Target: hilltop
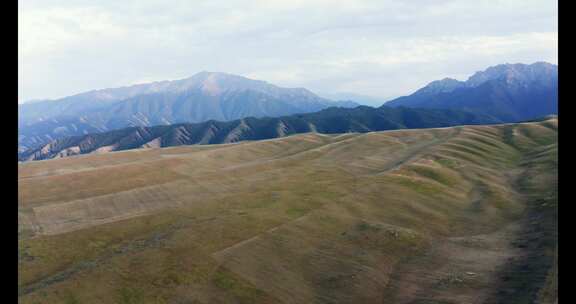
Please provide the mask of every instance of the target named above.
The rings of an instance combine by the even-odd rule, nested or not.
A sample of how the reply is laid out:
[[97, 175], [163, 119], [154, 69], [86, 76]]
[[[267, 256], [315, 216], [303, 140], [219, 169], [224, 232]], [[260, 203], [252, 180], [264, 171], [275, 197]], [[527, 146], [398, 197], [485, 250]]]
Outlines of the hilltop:
[[301, 114], [276, 118], [249, 118], [228, 122], [211, 121], [195, 124], [179, 124], [164, 126], [129, 128], [55, 140], [37, 148], [27, 150], [19, 154], [18, 161], [38, 160], [71, 156], [80, 154], [101, 153], [141, 148], [155, 148], [196, 144], [217, 144], [276, 138], [295, 134], [313, 132], [328, 134], [377, 131], [398, 129], [444, 127], [466, 124], [494, 123], [498, 121], [485, 116], [454, 110], [395, 108], [375, 108], [362, 106], [351, 109], [341, 108], [330, 108], [315, 113]]
[[19, 303], [313, 303], [555, 303], [557, 292], [557, 118], [529, 123], [327, 135], [311, 133], [269, 140], [231, 144], [132, 150], [19, 164], [18, 189], [19, 255]]

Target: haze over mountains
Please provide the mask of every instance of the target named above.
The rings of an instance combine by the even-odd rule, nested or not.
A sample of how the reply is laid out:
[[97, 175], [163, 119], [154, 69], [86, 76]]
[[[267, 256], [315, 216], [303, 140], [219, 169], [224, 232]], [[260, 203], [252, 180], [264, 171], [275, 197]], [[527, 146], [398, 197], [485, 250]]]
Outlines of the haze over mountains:
[[146, 147], [163, 147], [188, 144], [213, 144], [273, 138], [299, 133], [313, 132], [328, 133], [366, 132], [396, 129], [444, 127], [462, 124], [481, 124], [523, 121], [558, 113], [558, 66], [543, 62], [531, 64], [506, 64], [495, 66], [474, 74], [466, 82], [448, 78], [434, 81], [411, 95], [395, 99], [378, 108], [366, 107], [322, 110], [334, 106], [351, 108], [359, 105], [352, 101], [333, 102], [302, 88], [281, 88], [265, 82], [223, 73], [202, 72], [183, 80], [158, 82], [121, 88], [92, 91], [53, 101], [40, 101], [19, 105], [19, 160], [31, 160], [90, 153]]
[[558, 110], [558, 66], [543, 62], [537, 62], [529, 65], [523, 64], [504, 64], [491, 67], [483, 71], [475, 73], [465, 81], [460, 81], [448, 78], [431, 82], [425, 87], [408, 96], [400, 97], [386, 103], [385, 106], [402, 106], [426, 108], [456, 109], [489, 115], [504, 122], [511, 122], [530, 119], [551, 114], [556, 114]]
[[[303, 89], [286, 89], [234, 75], [202, 72], [188, 79], [89, 92], [55, 101], [39, 101], [21, 106], [19, 148], [30, 147], [19, 152], [18, 209], [19, 237], [19, 301], [23, 303], [146, 303], [147, 299], [168, 303], [557, 303], [557, 115], [558, 87], [557, 66], [543, 63], [494, 66], [463, 81], [445, 79], [433, 82], [413, 94], [375, 108], [347, 102], [334, 103]], [[169, 149], [135, 149], [186, 146]]]
[[201, 122], [209, 120], [229, 121], [246, 117], [274, 117], [299, 113], [315, 112], [331, 106], [353, 107], [359, 105], [351, 101], [336, 102], [320, 97], [303, 88], [283, 88], [261, 81], [224, 73], [201, 72], [189, 78], [173, 81], [163, 81], [118, 88], [91, 91], [56, 100], [40, 101], [19, 105], [19, 151], [43, 144], [51, 140], [64, 137], [105, 131], [134, 126], [148, 126]]

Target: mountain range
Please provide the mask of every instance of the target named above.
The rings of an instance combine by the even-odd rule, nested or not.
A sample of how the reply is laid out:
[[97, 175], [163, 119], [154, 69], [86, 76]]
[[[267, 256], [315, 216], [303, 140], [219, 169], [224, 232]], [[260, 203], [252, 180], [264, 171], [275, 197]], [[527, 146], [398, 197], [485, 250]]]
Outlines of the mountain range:
[[229, 74], [202, 72], [183, 80], [158, 82], [121, 88], [92, 91], [52, 101], [38, 101], [19, 105], [19, 160], [23, 161], [146, 147], [164, 147], [189, 144], [215, 144], [249, 140], [276, 138], [298, 133], [315, 132], [330, 134], [353, 132], [364, 132], [410, 128], [430, 128], [469, 124], [508, 123], [528, 120], [558, 113], [558, 66], [542, 62], [532, 64], [501, 64], [476, 73], [464, 81], [448, 78], [434, 81], [410, 95], [395, 99], [377, 108], [361, 106], [352, 101], [335, 102], [318, 96], [303, 88], [281, 88], [266, 82]]
[[139, 148], [152, 148], [196, 144], [216, 144], [229, 143], [247, 140], [258, 140], [276, 138], [294, 134], [313, 132], [328, 134], [349, 133], [353, 132], [360, 133], [387, 130], [444, 127], [467, 124], [487, 124], [499, 122], [491, 117], [457, 110], [431, 109], [415, 109], [404, 107], [388, 107], [374, 108], [366, 106], [360, 106], [352, 109], [334, 107], [313, 113], [292, 115], [276, 118], [247, 118], [228, 122], [210, 121], [194, 124], [177, 124], [165, 126], [145, 127], [135, 127], [94, 134], [57, 139], [45, 145], [19, 153], [19, 161], [37, 160], [63, 157], [80, 154], [109, 152]]
[[240, 76], [223, 73], [209, 72], [201, 72], [189, 78], [173, 81], [163, 81], [118, 88], [91, 91], [55, 100], [36, 101], [19, 105], [18, 119], [19, 123], [19, 152], [44, 144], [52, 140], [65, 137], [106, 131], [135, 126], [147, 126], [202, 122], [210, 120], [228, 121], [248, 117], [275, 117], [299, 113], [315, 112], [332, 106], [353, 107], [359, 105], [350, 101], [337, 102], [319, 97], [305, 88], [282, 88], [263, 81], [250, 79]]
[[504, 122], [514, 122], [558, 113], [558, 66], [544, 62], [537, 62], [529, 65], [523, 64], [505, 64], [494, 66], [474, 74], [465, 81], [460, 81], [450, 78], [434, 81], [410, 95], [397, 98], [384, 104], [388, 106], [403, 106], [424, 108], [453, 109], [463, 110], [488, 115]]

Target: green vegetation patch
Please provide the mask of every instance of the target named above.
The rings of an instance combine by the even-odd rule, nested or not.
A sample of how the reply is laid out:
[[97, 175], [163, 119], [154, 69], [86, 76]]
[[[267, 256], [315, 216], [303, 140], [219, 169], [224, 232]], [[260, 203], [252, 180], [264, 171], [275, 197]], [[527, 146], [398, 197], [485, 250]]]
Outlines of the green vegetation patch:
[[557, 132], [548, 128], [542, 126], [534, 125], [520, 125], [517, 127], [518, 133], [519, 133], [528, 138], [539, 145], [546, 145], [551, 144], [557, 141]]
[[418, 233], [412, 230], [395, 226], [371, 222], [362, 220], [354, 225], [352, 230], [345, 234], [346, 238], [354, 242], [358, 248], [362, 248], [366, 250], [376, 250], [396, 256], [397, 254], [406, 255], [407, 251], [413, 254], [421, 250], [426, 245], [426, 241], [424, 237]]
[[295, 208], [290, 208], [286, 210], [286, 214], [291, 218], [296, 218], [300, 217], [304, 215], [310, 211], [310, 210], [311, 209], [294, 207]]
[[213, 276], [213, 283], [219, 288], [234, 296], [238, 301], [240, 303], [254, 303], [261, 298], [265, 296], [265, 293], [258, 289], [254, 287], [249, 283], [239, 278], [234, 274], [222, 267], [217, 269]]
[[446, 190], [442, 187], [435, 183], [425, 181], [425, 180], [415, 178], [408, 176], [401, 176], [395, 175], [397, 176], [388, 176], [389, 181], [397, 184], [407, 188], [418, 193], [426, 195], [434, 195], [445, 194]]
[[122, 304], [139, 304], [144, 302], [145, 296], [145, 295], [142, 289], [138, 288], [126, 287], [122, 287], [124, 288], [120, 288], [117, 292], [117, 302], [115, 303]]
[[447, 186], [451, 186], [455, 185], [458, 181], [456, 174], [452, 174], [446, 169], [438, 168], [422, 165], [411, 165], [409, 170], [413, 171], [422, 176], [433, 180]]
[[457, 160], [452, 158], [444, 157], [438, 156], [440, 157], [435, 157], [435, 161], [441, 165], [452, 169], [456, 169], [461, 167], [462, 165], [462, 163], [461, 162]]
[[66, 292], [64, 298], [63, 297], [64, 304], [79, 304], [81, 303], [75, 295], [71, 292]]
[[505, 165], [508, 166], [514, 166], [518, 160], [517, 156], [513, 154], [509, 155], [503, 153], [499, 150], [495, 150], [490, 152], [486, 152], [479, 150], [475, 147], [471, 145], [460, 144], [454, 143], [450, 143], [443, 146], [453, 151], [460, 152], [466, 154], [475, 158], [476, 159], [481, 159], [484, 165], [497, 166]]

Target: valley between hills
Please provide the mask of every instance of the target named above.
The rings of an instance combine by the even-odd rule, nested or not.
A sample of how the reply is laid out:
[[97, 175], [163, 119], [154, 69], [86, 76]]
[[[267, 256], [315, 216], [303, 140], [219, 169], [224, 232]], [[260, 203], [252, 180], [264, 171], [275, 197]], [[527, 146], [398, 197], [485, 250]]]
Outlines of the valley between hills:
[[19, 279], [19, 303], [394, 303], [417, 304], [494, 303], [557, 303], [557, 117], [544, 120], [523, 123], [339, 134], [306, 133], [268, 140], [216, 145], [184, 146], [83, 155], [18, 164]]

